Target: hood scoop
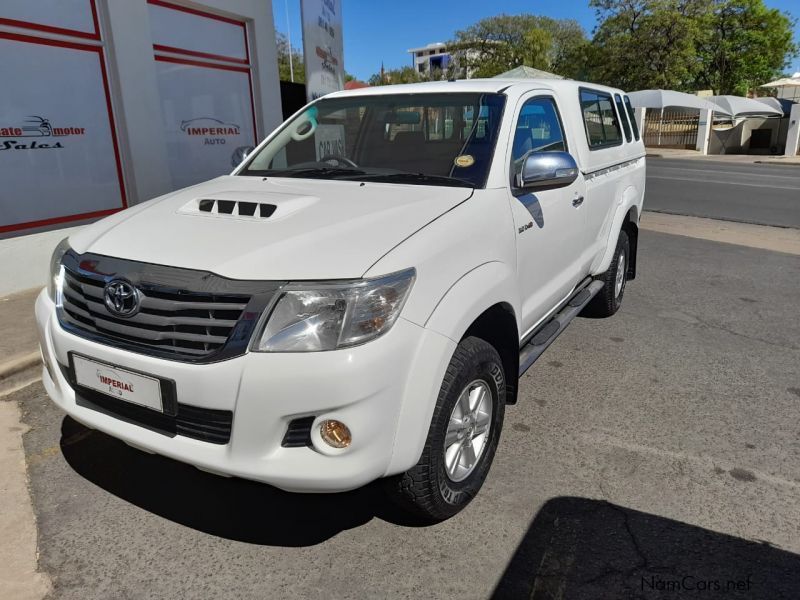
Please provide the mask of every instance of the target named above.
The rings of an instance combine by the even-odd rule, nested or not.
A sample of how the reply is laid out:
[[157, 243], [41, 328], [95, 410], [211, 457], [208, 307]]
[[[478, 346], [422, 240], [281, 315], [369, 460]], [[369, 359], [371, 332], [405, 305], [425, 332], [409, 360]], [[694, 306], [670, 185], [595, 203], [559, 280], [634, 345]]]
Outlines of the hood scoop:
[[215, 199], [194, 199], [179, 209], [179, 212], [184, 213], [205, 215], [224, 216], [243, 218], [261, 219], [271, 217], [278, 207], [274, 204], [246, 201]]

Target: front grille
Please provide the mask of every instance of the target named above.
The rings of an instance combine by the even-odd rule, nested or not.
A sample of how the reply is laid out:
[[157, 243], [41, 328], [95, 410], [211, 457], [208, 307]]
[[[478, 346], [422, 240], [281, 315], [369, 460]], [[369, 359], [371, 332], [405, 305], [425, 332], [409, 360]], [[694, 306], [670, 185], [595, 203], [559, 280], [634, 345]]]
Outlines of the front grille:
[[[226, 279], [209, 273], [88, 255], [79, 256], [68, 253], [64, 258], [63, 302], [58, 314], [62, 326], [75, 333], [109, 345], [120, 346], [133, 351], [178, 360], [198, 362], [228, 358], [244, 353], [251, 334], [262, 311], [282, 282], [252, 282]], [[117, 317], [105, 306], [104, 293], [106, 284], [115, 279], [123, 279], [136, 286], [139, 296], [139, 311], [131, 317]]]
[[215, 444], [227, 444], [230, 440], [233, 417], [232, 411], [197, 407], [178, 402], [176, 386], [172, 380], [161, 379], [163, 413], [112, 397], [95, 390], [78, 385], [71, 357], [69, 366], [58, 363], [62, 373], [75, 391], [76, 403], [80, 406], [94, 410], [132, 424], [172, 437], [179, 435]]
[[179, 435], [215, 444], [228, 444], [231, 434], [233, 413], [229, 411], [202, 408], [176, 403], [177, 415], [170, 415], [125, 402], [85, 388], [79, 387], [76, 392], [76, 400], [77, 404], [171, 437]]
[[172, 293], [140, 290], [140, 311], [131, 318], [116, 318], [105, 306], [103, 297], [105, 284], [104, 280], [89, 278], [65, 269], [65, 278], [63, 286], [63, 306], [67, 322], [92, 332], [111, 336], [179, 355], [205, 356], [220, 349], [224, 345], [250, 299], [246, 296], [225, 296], [221, 295]]

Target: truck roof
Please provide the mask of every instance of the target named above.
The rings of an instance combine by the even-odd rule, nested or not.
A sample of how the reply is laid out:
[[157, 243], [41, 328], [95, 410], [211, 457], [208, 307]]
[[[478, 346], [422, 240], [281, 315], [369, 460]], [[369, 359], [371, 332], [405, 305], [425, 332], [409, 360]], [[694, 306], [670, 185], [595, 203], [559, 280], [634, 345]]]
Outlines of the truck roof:
[[500, 93], [513, 88], [514, 93], [523, 93], [528, 90], [547, 89], [566, 92], [582, 87], [586, 87], [612, 93], [625, 93], [619, 89], [593, 83], [569, 80], [547, 78], [535, 79], [509, 78], [491, 78], [489, 79], [469, 79], [450, 81], [440, 81], [368, 87], [332, 93], [325, 97], [331, 98], [349, 96], [366, 96], [396, 94], [427, 93]]

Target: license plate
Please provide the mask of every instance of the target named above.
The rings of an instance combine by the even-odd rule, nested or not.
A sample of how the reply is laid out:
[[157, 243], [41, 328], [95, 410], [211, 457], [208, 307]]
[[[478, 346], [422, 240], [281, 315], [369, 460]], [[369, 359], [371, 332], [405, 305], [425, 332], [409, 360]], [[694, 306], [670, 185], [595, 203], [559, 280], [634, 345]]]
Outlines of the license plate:
[[117, 399], [158, 411], [163, 412], [161, 385], [159, 379], [132, 372], [115, 366], [82, 357], [77, 355], [73, 355], [73, 362], [76, 384], [91, 389]]

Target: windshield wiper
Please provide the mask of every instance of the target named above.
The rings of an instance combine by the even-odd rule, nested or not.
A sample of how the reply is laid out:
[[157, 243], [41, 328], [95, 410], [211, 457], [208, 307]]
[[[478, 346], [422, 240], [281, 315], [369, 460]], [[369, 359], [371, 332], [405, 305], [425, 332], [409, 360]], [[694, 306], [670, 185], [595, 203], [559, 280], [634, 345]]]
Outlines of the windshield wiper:
[[359, 180], [366, 180], [393, 183], [415, 183], [429, 185], [468, 187], [472, 188], [477, 187], [471, 182], [466, 180], [448, 176], [434, 175], [421, 173], [401, 172], [385, 173], [371, 173], [357, 176]]
[[307, 167], [309, 168], [287, 169], [249, 170], [244, 172], [243, 175], [254, 175], [266, 177], [290, 177], [300, 178], [304, 177], [317, 178], [335, 178], [345, 175], [349, 176], [365, 174], [364, 172], [358, 169], [339, 167]]

